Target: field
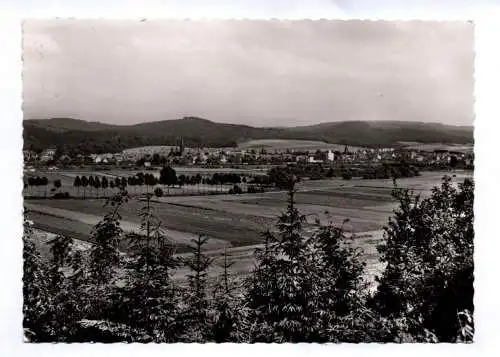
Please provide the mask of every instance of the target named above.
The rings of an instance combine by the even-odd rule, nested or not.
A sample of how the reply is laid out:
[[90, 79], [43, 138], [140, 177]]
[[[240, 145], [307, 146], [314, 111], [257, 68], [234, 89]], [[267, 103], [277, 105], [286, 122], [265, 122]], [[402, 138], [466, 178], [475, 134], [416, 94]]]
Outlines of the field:
[[426, 151], [443, 150], [461, 152], [466, 153], [470, 153], [474, 151], [473, 144], [467, 145], [454, 145], [435, 143], [431, 143], [427, 144], [415, 142], [405, 142], [403, 141], [399, 143], [404, 144], [407, 149]]
[[[276, 218], [286, 207], [286, 194], [282, 192], [270, 192], [258, 194], [200, 196], [174, 196], [155, 198], [152, 206], [162, 222], [166, 236], [178, 245], [180, 254], [184, 252], [191, 239], [202, 233], [210, 237], [207, 249], [215, 257], [220, 257], [226, 246], [229, 250], [230, 259], [237, 262], [232, 268], [239, 273], [243, 273], [251, 268], [253, 261], [252, 252], [261, 240], [261, 233], [268, 229], [273, 230]], [[310, 232], [318, 223], [325, 224], [332, 221], [335, 225], [341, 225], [345, 219], [350, 219], [344, 226], [346, 231], [357, 234], [353, 244], [363, 249], [368, 268], [368, 275], [373, 276], [380, 267], [375, 247], [382, 236], [381, 230], [397, 203], [391, 198], [392, 180], [357, 180], [345, 181], [338, 179], [317, 181], [304, 181], [299, 184], [296, 196], [297, 206], [301, 213], [306, 215], [305, 231]], [[104, 206], [104, 200], [90, 199], [70, 199], [64, 200], [30, 199], [25, 201], [25, 206], [29, 211], [27, 215], [41, 231], [67, 235], [78, 240], [87, 240], [93, 227], [110, 208]], [[427, 196], [434, 185], [438, 185], [443, 174], [439, 172], [423, 172], [423, 176], [398, 180], [398, 186], [410, 188], [417, 192]], [[138, 211], [145, 203], [137, 199], [132, 199], [121, 208], [122, 228], [126, 231], [138, 231], [140, 222]], [[471, 173], [456, 172], [458, 182]], [[53, 176], [63, 176], [65, 173], [54, 173]], [[62, 183], [64, 191], [66, 182], [73, 181], [68, 179]], [[122, 250], [127, 251], [127, 246], [123, 243]], [[216, 264], [214, 274], [219, 269]]]
[[[303, 150], [336, 150], [343, 151], [345, 147], [344, 145], [326, 143], [321, 141], [303, 140], [296, 140], [274, 139], [261, 139], [257, 140], [252, 140], [238, 144], [238, 148], [243, 149], [259, 149], [263, 148], [267, 149], [284, 150], [288, 149]], [[348, 147], [352, 150], [356, 150], [361, 148], [355, 147]]]

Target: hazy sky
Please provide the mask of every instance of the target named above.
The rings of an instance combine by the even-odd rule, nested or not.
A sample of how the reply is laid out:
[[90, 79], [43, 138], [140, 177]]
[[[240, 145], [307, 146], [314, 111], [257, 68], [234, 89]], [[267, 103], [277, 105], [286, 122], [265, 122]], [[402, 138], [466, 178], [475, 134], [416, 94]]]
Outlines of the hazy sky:
[[473, 24], [452, 22], [283, 21], [216, 21], [160, 20], [154, 21], [116, 20], [32, 20], [24, 23], [23, 61], [24, 107], [25, 118], [68, 117], [119, 124], [125, 124], [177, 118], [184, 116], [198, 116], [218, 122], [241, 123], [258, 126], [284, 126], [313, 124], [321, 122], [351, 120], [409, 120], [464, 125], [473, 125]]

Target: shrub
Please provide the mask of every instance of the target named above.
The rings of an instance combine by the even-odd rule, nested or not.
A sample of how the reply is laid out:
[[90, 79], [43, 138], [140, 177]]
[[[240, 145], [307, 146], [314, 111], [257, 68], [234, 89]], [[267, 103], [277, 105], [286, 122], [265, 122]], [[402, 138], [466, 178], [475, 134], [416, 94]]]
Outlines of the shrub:
[[342, 172], [342, 176], [343, 180], [351, 180], [352, 178], [352, 174], [350, 170], [346, 170]]
[[157, 187], [154, 191], [155, 196], [158, 197], [162, 197], [163, 195], [163, 190], [159, 187]]

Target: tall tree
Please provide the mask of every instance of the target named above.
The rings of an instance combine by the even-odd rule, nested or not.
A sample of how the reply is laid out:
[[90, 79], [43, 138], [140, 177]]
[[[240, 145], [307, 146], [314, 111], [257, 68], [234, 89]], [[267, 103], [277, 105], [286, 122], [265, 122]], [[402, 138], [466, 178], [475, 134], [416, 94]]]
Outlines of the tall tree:
[[107, 176], [103, 176], [101, 181], [101, 185], [104, 192], [105, 198], [107, 195], [106, 191], [109, 185], [108, 181], [106, 177]]
[[152, 342], [175, 342], [183, 330], [183, 325], [178, 323], [179, 289], [172, 278], [172, 274], [179, 264], [178, 260], [174, 256], [174, 247], [163, 234], [160, 220], [156, 215], [151, 204], [151, 194], [146, 194], [146, 205], [141, 209], [141, 234], [131, 234], [130, 247], [132, 251], [131, 259], [128, 266], [131, 272], [125, 288], [125, 304], [128, 318], [125, 322], [141, 331], [145, 331]]
[[210, 334], [209, 339], [217, 343], [232, 342], [248, 342], [248, 332], [247, 315], [248, 311], [244, 304], [243, 296], [237, 292], [241, 289], [239, 282], [231, 274], [229, 270], [234, 263], [229, 261], [229, 258], [226, 247], [224, 253], [224, 257], [222, 266], [223, 270], [222, 275], [220, 276], [213, 289], [213, 298], [211, 299], [210, 314]]
[[82, 185], [82, 184], [80, 176], [77, 175], [74, 180], [73, 186], [77, 188], [77, 196], [79, 196], [79, 190]]
[[449, 176], [445, 176], [441, 186], [433, 189], [430, 197], [424, 199], [408, 190], [395, 190], [393, 194], [399, 200], [399, 206], [395, 211], [395, 217], [390, 219], [385, 231], [385, 241], [379, 248], [382, 262], [386, 264], [375, 298], [375, 303], [381, 313], [392, 318], [404, 318], [408, 323], [405, 331], [417, 341], [430, 341], [455, 342], [462, 327], [459, 313], [463, 316], [473, 313], [473, 279], [473, 239], [474, 235], [473, 218], [474, 182], [467, 178], [456, 187]]
[[279, 237], [270, 232], [266, 233], [265, 252], [257, 255], [258, 263], [250, 282], [250, 291], [248, 295], [249, 306], [252, 310], [256, 328], [251, 339], [260, 342], [304, 342], [313, 340], [315, 317], [315, 287], [317, 283], [315, 279], [315, 267], [310, 256], [311, 250], [302, 228], [305, 217], [299, 213], [295, 205], [295, 178], [289, 177], [288, 184], [288, 193], [289, 197], [287, 210], [279, 218], [277, 226], [279, 233]]
[[172, 186], [176, 184], [177, 184], [177, 177], [176, 172], [173, 168], [169, 166], [164, 166], [160, 172], [160, 176], [159, 183], [163, 185]]
[[206, 340], [208, 331], [207, 328], [209, 326], [208, 305], [207, 290], [208, 270], [212, 263], [212, 259], [203, 252], [204, 246], [207, 242], [208, 238], [200, 234], [197, 239], [192, 240], [193, 246], [191, 247], [192, 255], [185, 260], [185, 264], [189, 268], [189, 272], [187, 276], [188, 286], [185, 299], [187, 307], [184, 313], [188, 322], [188, 337], [191, 342], [202, 342]]
[[89, 183], [89, 182], [86, 176], [82, 176], [81, 180], [81, 184], [83, 188], [83, 199], [85, 199], [86, 188], [88, 187]]
[[42, 177], [40, 181], [40, 185], [44, 186], [45, 188], [44, 195], [46, 198], [47, 192], [47, 186], [49, 182], [49, 181], [46, 176]]
[[54, 180], [53, 184], [54, 188], [59, 189], [61, 188], [62, 184], [61, 185], [61, 180], [59, 179], [55, 179], [57, 180]]
[[120, 226], [121, 217], [119, 213], [120, 208], [128, 199], [126, 192], [122, 190], [112, 197], [106, 202], [105, 207], [110, 207], [110, 211], [106, 214], [102, 220], [96, 224], [91, 233], [91, 238], [94, 243], [90, 250], [88, 278], [88, 284], [91, 288], [90, 296], [94, 312], [94, 316], [102, 315], [105, 310], [112, 302], [111, 290], [115, 283], [117, 278], [115, 269], [119, 267], [122, 262], [121, 256], [118, 248], [124, 232]]
[[95, 189], [95, 178], [91, 175], [89, 175], [88, 181], [88, 185], [91, 189], [91, 191], [94, 187]]
[[26, 219], [24, 223], [23, 246], [23, 326], [25, 335], [29, 341], [44, 341], [49, 339], [52, 335], [51, 331], [47, 329], [45, 321], [47, 317], [51, 304], [49, 292], [49, 287], [45, 278], [47, 274], [48, 270], [35, 246], [33, 234], [33, 230]]
[[97, 197], [98, 199], [99, 197], [99, 190], [101, 187], [101, 181], [99, 177], [97, 176], [95, 176], [94, 181], [93, 187], [96, 189]]

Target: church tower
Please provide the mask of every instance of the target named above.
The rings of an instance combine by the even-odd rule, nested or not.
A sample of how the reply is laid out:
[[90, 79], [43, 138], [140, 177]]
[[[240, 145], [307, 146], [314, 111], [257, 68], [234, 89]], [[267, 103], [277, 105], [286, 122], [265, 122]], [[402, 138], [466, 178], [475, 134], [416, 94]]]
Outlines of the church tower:
[[181, 156], [183, 155], [184, 151], [184, 144], [183, 137], [181, 137], [180, 142], [179, 151]]

